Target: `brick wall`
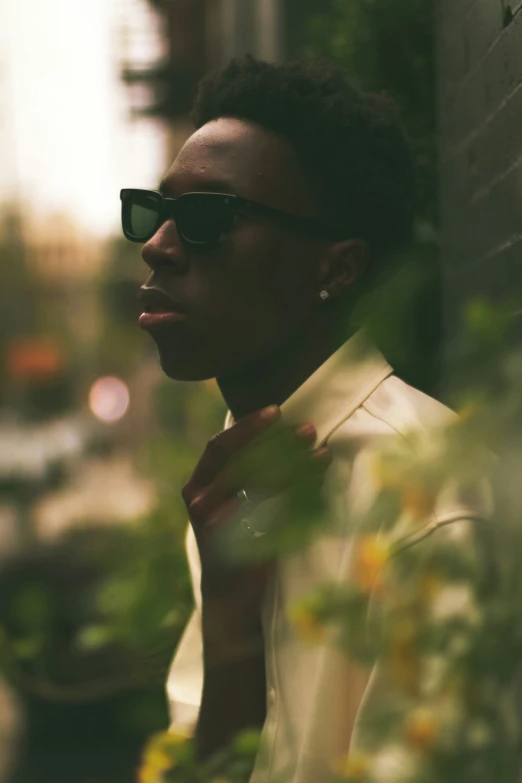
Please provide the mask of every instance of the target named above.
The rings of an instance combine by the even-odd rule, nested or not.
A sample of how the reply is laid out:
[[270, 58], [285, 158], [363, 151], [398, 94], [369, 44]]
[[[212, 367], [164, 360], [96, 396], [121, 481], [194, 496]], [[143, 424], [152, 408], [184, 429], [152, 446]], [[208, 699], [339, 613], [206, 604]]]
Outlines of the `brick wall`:
[[450, 338], [459, 334], [459, 306], [468, 296], [481, 292], [496, 297], [517, 293], [522, 311], [522, 1], [516, 0], [436, 0], [438, 44], [438, 86], [440, 142], [441, 232], [445, 286], [446, 321]]

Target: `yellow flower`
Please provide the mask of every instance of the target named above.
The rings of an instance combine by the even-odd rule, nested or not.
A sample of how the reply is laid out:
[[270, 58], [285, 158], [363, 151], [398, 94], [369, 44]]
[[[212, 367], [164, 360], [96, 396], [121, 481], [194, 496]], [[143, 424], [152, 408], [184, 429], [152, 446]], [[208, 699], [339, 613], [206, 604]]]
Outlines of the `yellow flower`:
[[171, 769], [174, 765], [171, 758], [165, 753], [159, 750], [152, 749], [146, 754], [145, 759], [139, 771], [139, 775], [138, 779], [139, 783], [162, 783], [164, 779], [163, 774]]
[[182, 744], [186, 742], [190, 737], [189, 733], [183, 731], [179, 730], [171, 730], [167, 731], [160, 735], [160, 737], [163, 741], [164, 746], [170, 747]]
[[401, 494], [401, 506], [403, 510], [411, 515], [413, 519], [421, 521], [426, 519], [432, 512], [434, 508], [436, 499], [435, 493], [427, 488], [424, 484], [417, 480], [410, 480], [404, 487]]
[[335, 762], [333, 770], [336, 775], [347, 781], [362, 781], [368, 773], [369, 767], [369, 760], [367, 756], [361, 753], [353, 753], [342, 757]]
[[390, 546], [382, 537], [374, 534], [365, 536], [361, 538], [357, 545], [355, 557], [354, 574], [355, 579], [364, 592], [369, 592], [374, 588], [382, 568], [388, 559], [390, 554]]
[[406, 724], [406, 735], [409, 741], [421, 751], [427, 751], [432, 747], [437, 737], [439, 730], [439, 725], [433, 710], [424, 707], [414, 710], [410, 715]]
[[290, 608], [289, 614], [291, 622], [293, 623], [302, 639], [313, 644], [319, 644], [324, 640], [325, 632], [324, 627], [321, 626], [311, 608], [305, 604], [299, 604]]
[[163, 732], [154, 736], [150, 741], [145, 750], [143, 762], [139, 771], [138, 780], [139, 783], [163, 783], [165, 773], [175, 767], [177, 763], [177, 749], [181, 747], [186, 741], [189, 735], [179, 731]]

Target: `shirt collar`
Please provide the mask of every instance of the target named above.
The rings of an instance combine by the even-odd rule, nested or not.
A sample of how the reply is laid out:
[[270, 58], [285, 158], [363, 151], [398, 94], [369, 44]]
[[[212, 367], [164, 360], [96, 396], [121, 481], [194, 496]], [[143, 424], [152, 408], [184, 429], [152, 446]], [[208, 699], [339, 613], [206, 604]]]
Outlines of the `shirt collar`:
[[[309, 421], [317, 428], [316, 447], [325, 442], [333, 431], [356, 410], [384, 379], [393, 373], [393, 369], [369, 338], [363, 328], [350, 338], [315, 371], [281, 406], [282, 421], [291, 427]], [[225, 430], [235, 422], [229, 410], [225, 422]]]

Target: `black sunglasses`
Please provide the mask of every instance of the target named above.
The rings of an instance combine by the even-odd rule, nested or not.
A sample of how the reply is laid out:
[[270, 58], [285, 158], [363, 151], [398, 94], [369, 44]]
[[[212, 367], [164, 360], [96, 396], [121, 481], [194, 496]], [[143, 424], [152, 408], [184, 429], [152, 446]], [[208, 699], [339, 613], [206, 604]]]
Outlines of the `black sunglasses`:
[[216, 244], [235, 227], [237, 215], [252, 213], [259, 214], [282, 223], [290, 228], [317, 238], [340, 239], [340, 235], [332, 227], [310, 218], [301, 217], [246, 199], [233, 195], [217, 193], [200, 192], [186, 193], [177, 198], [167, 198], [157, 191], [138, 189], [122, 189], [120, 195], [122, 203], [122, 224], [124, 236], [132, 242], [146, 243], [167, 219], [174, 219], [179, 235], [187, 245], [203, 247]]

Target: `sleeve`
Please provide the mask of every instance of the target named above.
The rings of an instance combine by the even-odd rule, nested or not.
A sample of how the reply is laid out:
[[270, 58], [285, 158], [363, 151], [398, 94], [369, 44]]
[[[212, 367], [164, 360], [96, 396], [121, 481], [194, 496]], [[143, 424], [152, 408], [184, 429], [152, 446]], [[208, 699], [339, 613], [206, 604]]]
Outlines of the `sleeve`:
[[186, 536], [186, 548], [195, 603], [195, 607], [176, 649], [167, 680], [167, 692], [170, 716], [170, 729], [193, 733], [198, 717], [201, 701], [203, 682], [203, 652], [201, 624], [201, 592], [200, 588], [201, 568], [196, 541], [190, 524]]

